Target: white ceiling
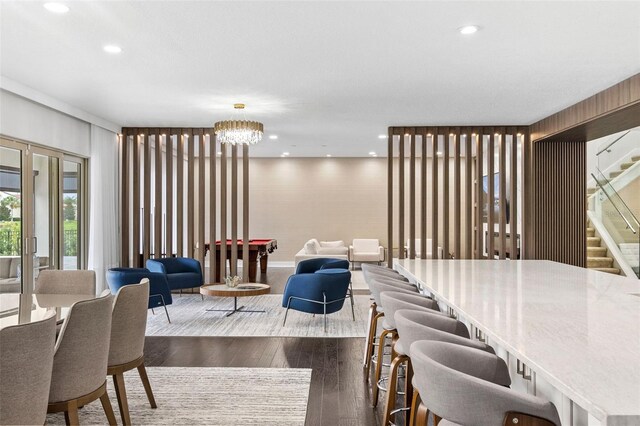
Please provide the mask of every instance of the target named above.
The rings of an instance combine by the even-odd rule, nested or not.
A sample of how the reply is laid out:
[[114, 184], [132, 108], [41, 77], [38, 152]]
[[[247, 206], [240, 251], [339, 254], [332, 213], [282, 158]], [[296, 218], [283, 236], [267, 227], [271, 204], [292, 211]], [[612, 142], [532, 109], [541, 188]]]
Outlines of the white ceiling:
[[[4, 1], [0, 2], [0, 67], [1, 75], [88, 112], [124, 126], [209, 126], [232, 115], [231, 103], [246, 102], [246, 117], [264, 122], [267, 135], [278, 134], [278, 141], [266, 140], [252, 150], [252, 155], [275, 156], [287, 150], [293, 156], [367, 156], [369, 151], [386, 152], [386, 141], [377, 138], [390, 125], [417, 124], [530, 124], [640, 71], [640, 2], [504, 2], [397, 2], [313, 2], [97, 1], [65, 2], [71, 9], [66, 15], [55, 15], [43, 9], [42, 2]], [[465, 24], [480, 24], [481, 30], [473, 36], [462, 36], [456, 29]], [[120, 55], [105, 54], [101, 47], [112, 42], [124, 49]]]

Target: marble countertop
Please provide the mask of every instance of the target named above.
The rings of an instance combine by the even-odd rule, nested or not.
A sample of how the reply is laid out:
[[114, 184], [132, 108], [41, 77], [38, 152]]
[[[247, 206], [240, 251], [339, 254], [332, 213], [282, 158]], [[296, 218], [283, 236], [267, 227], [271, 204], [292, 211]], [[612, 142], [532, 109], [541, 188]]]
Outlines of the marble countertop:
[[548, 261], [425, 260], [395, 259], [394, 266], [398, 271], [420, 283], [500, 345], [516, 356], [559, 390], [605, 424], [640, 424], [640, 280], [632, 279]]

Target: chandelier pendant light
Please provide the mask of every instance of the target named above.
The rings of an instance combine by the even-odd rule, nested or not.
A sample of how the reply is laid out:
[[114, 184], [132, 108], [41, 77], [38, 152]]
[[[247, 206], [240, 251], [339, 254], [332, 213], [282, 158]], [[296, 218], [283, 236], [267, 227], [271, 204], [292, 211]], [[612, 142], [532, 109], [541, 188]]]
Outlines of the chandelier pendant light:
[[[227, 120], [214, 123], [214, 132], [218, 141], [224, 144], [239, 145], [254, 145], [261, 141], [264, 132], [262, 123], [254, 121], [242, 120]], [[234, 105], [235, 110], [243, 110], [246, 105], [239, 103]]]

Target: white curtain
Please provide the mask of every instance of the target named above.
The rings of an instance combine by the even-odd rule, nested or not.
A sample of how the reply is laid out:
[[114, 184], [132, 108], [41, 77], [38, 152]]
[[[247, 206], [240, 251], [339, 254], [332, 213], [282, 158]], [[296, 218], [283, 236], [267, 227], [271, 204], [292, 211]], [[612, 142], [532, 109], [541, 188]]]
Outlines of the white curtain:
[[118, 140], [116, 134], [95, 125], [91, 125], [91, 148], [89, 184], [89, 231], [88, 268], [96, 271], [96, 289], [98, 294], [108, 287], [105, 278], [106, 271], [110, 268], [118, 266], [119, 260], [119, 254], [118, 242], [119, 230], [118, 183], [119, 164], [118, 151]]

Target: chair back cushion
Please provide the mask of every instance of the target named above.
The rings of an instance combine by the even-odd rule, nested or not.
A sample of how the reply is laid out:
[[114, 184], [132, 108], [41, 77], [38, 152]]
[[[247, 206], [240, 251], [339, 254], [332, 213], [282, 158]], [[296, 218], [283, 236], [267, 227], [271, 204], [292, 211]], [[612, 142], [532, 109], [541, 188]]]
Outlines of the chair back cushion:
[[51, 311], [44, 320], [27, 324], [6, 327], [0, 331], [0, 424], [5, 425], [45, 424], [52, 370], [55, 345], [56, 317]]
[[355, 253], [379, 253], [379, 239], [354, 239], [352, 244]]
[[[327, 304], [326, 309], [326, 313], [331, 313], [339, 311], [343, 307], [344, 302], [351, 278], [350, 271], [343, 269], [322, 269], [314, 273], [298, 274], [290, 276], [285, 288], [282, 305], [284, 307], [289, 307], [296, 310], [309, 313], [322, 314], [324, 311], [322, 304], [298, 299], [305, 299], [317, 302], [322, 302], [326, 299]], [[291, 296], [295, 297], [290, 300]]]
[[297, 263], [295, 274], [308, 273], [313, 273], [321, 269], [349, 269], [349, 263], [347, 260], [330, 258], [314, 258], [301, 261]]
[[133, 361], [143, 356], [146, 326], [150, 284], [148, 279], [144, 277], [139, 284], [127, 285], [120, 288], [117, 293], [113, 308], [111, 334], [108, 366], [115, 366]]
[[87, 294], [96, 295], [96, 280], [95, 271], [91, 270], [42, 270], [36, 280], [34, 293], [41, 294]]
[[[117, 294], [120, 288], [127, 285], [136, 284], [140, 283], [145, 278], [149, 280], [149, 297], [148, 308], [152, 308], [162, 306], [162, 301], [166, 305], [172, 304], [172, 297], [166, 274], [151, 272], [145, 268], [112, 268], [107, 271], [106, 278], [112, 294]], [[157, 296], [162, 294], [162, 298]]]
[[321, 241], [320, 243], [320, 247], [323, 248], [332, 248], [345, 247], [344, 241], [340, 240], [336, 240], [338, 241]]
[[110, 293], [95, 299], [78, 302], [73, 305], [64, 323], [57, 341], [49, 397], [49, 403], [65, 401], [89, 394], [99, 388], [106, 380], [107, 367], [112, 319], [112, 307], [113, 297]]
[[389, 326], [391, 328], [396, 328], [394, 316], [396, 310], [403, 309], [411, 309], [413, 308], [429, 310], [434, 312], [440, 313], [438, 304], [435, 300], [416, 294], [411, 294], [394, 291], [381, 291], [380, 296], [385, 315], [385, 321]]

